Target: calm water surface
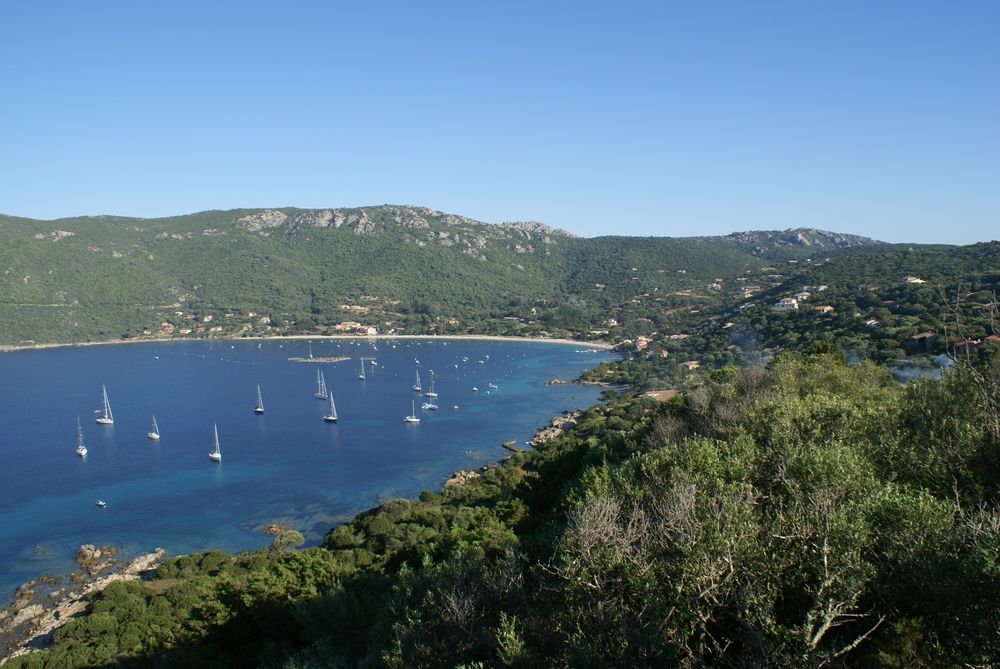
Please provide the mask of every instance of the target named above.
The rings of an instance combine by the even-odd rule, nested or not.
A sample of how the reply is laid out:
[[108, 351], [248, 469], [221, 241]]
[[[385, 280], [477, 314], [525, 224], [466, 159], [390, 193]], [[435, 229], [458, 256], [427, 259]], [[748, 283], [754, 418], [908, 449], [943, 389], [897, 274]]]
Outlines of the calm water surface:
[[[599, 400], [599, 387], [543, 384], [549, 378], [572, 378], [612, 355], [577, 346], [520, 342], [418, 340], [350, 341], [315, 340], [310, 344], [314, 356], [351, 356], [349, 361], [322, 364], [290, 362], [289, 356], [309, 356], [309, 342], [295, 341], [141, 344], [28, 351], [0, 355], [0, 454], [0, 596], [8, 596], [20, 583], [41, 574], [69, 572], [77, 546], [83, 543], [120, 545], [126, 557], [161, 547], [174, 555], [212, 548], [243, 550], [265, 546], [270, 539], [260, 531], [269, 522], [284, 522], [302, 531], [309, 542], [317, 542], [327, 529], [385, 498], [414, 496], [424, 489], [437, 489], [450, 472], [500, 459], [503, 440], [528, 440], [536, 428], [563, 410], [589, 406]], [[316, 369], [322, 369], [336, 402], [340, 423], [323, 423], [327, 404], [313, 397]], [[420, 411], [422, 396], [411, 391], [418, 359], [425, 391], [435, 369], [439, 411]], [[115, 419], [114, 426], [96, 425], [93, 412], [100, 406], [100, 384], [106, 384]], [[212, 422], [217, 420], [223, 463], [210, 461]], [[76, 416], [80, 417], [89, 453], [84, 460], [76, 456]], [[162, 437], [157, 443], [145, 438], [155, 413]], [[252, 413], [258, 383], [263, 395], [265, 414]], [[414, 400], [422, 423], [403, 424]], [[364, 382], [358, 379], [362, 357], [369, 358]]]

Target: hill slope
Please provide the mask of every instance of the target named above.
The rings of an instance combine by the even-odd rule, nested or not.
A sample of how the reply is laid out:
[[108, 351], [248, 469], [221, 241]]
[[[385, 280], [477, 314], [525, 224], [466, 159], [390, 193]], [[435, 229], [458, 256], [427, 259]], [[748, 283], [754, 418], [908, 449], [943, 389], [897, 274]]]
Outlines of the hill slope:
[[426, 208], [389, 206], [320, 210], [283, 209], [212, 211], [170, 218], [84, 217], [46, 221], [0, 216], [0, 318], [4, 323], [0, 343], [86, 341], [159, 334], [251, 334], [267, 332], [323, 332], [346, 320], [403, 332], [480, 331], [537, 334], [545, 330], [578, 335], [587, 332], [607, 309], [639, 293], [694, 289], [720, 274], [728, 277], [766, 261], [754, 254], [779, 238], [765, 232], [744, 243], [716, 237], [674, 239], [615, 237], [582, 239], [536, 222], [488, 224]]

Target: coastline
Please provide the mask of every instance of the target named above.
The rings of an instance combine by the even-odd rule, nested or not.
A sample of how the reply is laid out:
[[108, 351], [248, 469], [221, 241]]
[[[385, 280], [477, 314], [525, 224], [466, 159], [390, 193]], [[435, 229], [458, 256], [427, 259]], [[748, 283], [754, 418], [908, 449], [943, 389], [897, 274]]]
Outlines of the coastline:
[[[55, 631], [71, 620], [89, 612], [93, 597], [115, 581], [152, 579], [157, 566], [166, 559], [167, 553], [159, 547], [127, 561], [117, 559], [115, 547], [105, 546], [96, 552], [97, 557], [82, 559], [85, 549], [95, 549], [94, 545], [83, 545], [77, 557], [79, 568], [62, 575], [41, 575], [22, 584], [0, 610], [0, 665], [10, 659], [44, 649], [52, 645]], [[577, 409], [556, 414], [544, 425], [537, 426], [531, 439], [524, 442], [532, 450], [543, 448], [547, 442], [573, 429], [583, 412]], [[466, 484], [478, 478], [491, 469], [502, 466], [512, 454], [523, 451], [507, 442], [502, 445], [511, 453], [470, 470], [457, 470], [446, 476], [437, 487], [438, 492]], [[382, 506], [380, 502], [354, 514], [353, 518]], [[100, 561], [102, 549], [107, 555]]]
[[418, 335], [404, 334], [354, 335], [306, 335], [270, 335], [254, 337], [228, 337], [190, 338], [182, 337], [138, 338], [81, 342], [42, 343], [28, 344], [0, 344], [0, 353], [73, 347], [103, 346], [121, 344], [163, 343], [184, 342], [207, 342], [311, 340], [443, 340], [493, 341], [574, 345], [601, 350], [613, 350], [616, 345], [606, 342], [577, 340], [565, 338], [523, 337], [505, 335], [481, 335], [473, 334], [451, 335]]
[[[38, 350], [90, 346], [106, 346], [118, 343], [142, 343], [153, 344], [179, 342], [221, 343], [248, 340], [248, 348], [253, 347], [253, 340], [261, 341], [308, 340], [315, 339], [319, 341], [326, 339], [358, 342], [363, 339], [369, 341], [381, 340], [388, 341], [399, 340], [403, 342], [408, 340], [433, 342], [437, 341], [474, 342], [485, 341], [526, 343], [537, 342], [549, 344], [558, 344], [584, 350], [577, 350], [574, 359], [579, 360], [582, 369], [592, 369], [597, 361], [584, 353], [608, 350], [614, 348], [605, 342], [582, 342], [564, 338], [535, 338], [492, 335], [381, 335], [374, 337], [351, 335], [329, 335], [319, 336], [301, 335], [254, 337], [218, 338], [185, 338], [175, 337], [100, 341], [52, 344], [41, 344], [18, 347], [14, 350], [29, 350], [33, 348]], [[531, 439], [546, 425], [547, 420], [530, 426], [531, 431], [525, 430], [524, 441]], [[441, 480], [427, 483], [426, 488], [432, 490], [440, 490], [442, 482], [448, 476], [444, 472]], [[90, 535], [78, 539], [82, 542], [93, 541]], [[486, 462], [498, 463], [501, 459], [499, 454], [494, 461], [487, 458]], [[162, 357], [170, 349], [164, 349], [159, 353]], [[359, 351], [364, 351], [368, 347], [358, 346]], [[588, 401], [580, 406], [588, 406], [592, 403]], [[437, 349], [443, 353], [449, 348]], [[300, 344], [292, 348], [300, 349]], [[128, 351], [133, 349], [123, 349], [123, 353]], [[8, 602], [0, 602], [1, 607]], [[540, 375], [539, 380], [546, 378]], [[572, 352], [572, 348], [565, 351]]]
[[[167, 552], [158, 547], [127, 561], [118, 559], [116, 547], [103, 545], [93, 558], [80, 558], [86, 549], [95, 549], [94, 545], [82, 545], [77, 556], [78, 569], [59, 575], [42, 574], [22, 584], [6, 601], [0, 609], [0, 665], [10, 659], [49, 647], [53, 641], [55, 631], [68, 622], [90, 611], [94, 597], [113, 582], [124, 580], [149, 580], [153, 578], [157, 566], [167, 558]], [[527, 449], [518, 448], [513, 440], [501, 444], [509, 453], [469, 470], [456, 470], [442, 478], [435, 488], [438, 493], [474, 481], [490, 469], [501, 467], [513, 454], [541, 449], [550, 441], [574, 429], [584, 410], [577, 409], [556, 414], [546, 423], [536, 426], [532, 438], [523, 442]], [[380, 501], [351, 515], [352, 520], [369, 511], [380, 508], [384, 502]], [[233, 555], [258, 549], [246, 551], [225, 551]], [[104, 560], [99, 559], [103, 550], [106, 555]]]

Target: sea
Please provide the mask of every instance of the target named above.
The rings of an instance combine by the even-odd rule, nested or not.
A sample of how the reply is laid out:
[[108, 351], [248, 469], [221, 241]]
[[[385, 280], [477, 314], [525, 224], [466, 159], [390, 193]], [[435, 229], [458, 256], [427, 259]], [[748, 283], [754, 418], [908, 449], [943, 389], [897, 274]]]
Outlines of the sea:
[[[0, 596], [6, 600], [21, 583], [44, 574], [67, 574], [80, 544], [113, 545], [124, 560], [162, 547], [170, 556], [217, 548], [232, 551], [258, 549], [271, 543], [264, 530], [271, 522], [300, 530], [309, 544], [317, 544], [328, 530], [382, 501], [438, 489], [452, 472], [495, 462], [508, 453], [500, 445], [510, 440], [521, 446], [556, 414], [600, 402], [600, 386], [545, 384], [550, 379], [571, 380], [614, 354], [582, 345], [524, 341], [432, 339], [212, 341], [142, 343], [18, 351], [0, 356]], [[314, 398], [317, 370], [321, 370], [337, 405], [338, 423], [323, 422], [329, 403]], [[412, 390], [418, 369], [426, 392], [434, 371], [437, 411], [420, 409], [427, 398]], [[113, 426], [94, 423], [105, 386], [114, 418]], [[217, 425], [222, 462], [212, 462], [213, 423]], [[76, 454], [78, 416], [88, 453], [84, 459]], [[147, 439], [154, 414], [162, 439]], [[265, 413], [253, 412], [259, 384]], [[403, 422], [415, 407], [420, 423]], [[345, 357], [337, 363], [315, 360]]]

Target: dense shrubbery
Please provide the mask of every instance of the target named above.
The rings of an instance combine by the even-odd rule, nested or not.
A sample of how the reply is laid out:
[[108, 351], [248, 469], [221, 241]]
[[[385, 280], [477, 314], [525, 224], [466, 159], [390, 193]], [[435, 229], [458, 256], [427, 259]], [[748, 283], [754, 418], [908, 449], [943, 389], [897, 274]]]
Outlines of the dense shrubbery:
[[53, 649], [13, 661], [13, 667], [118, 666], [314, 667], [511, 666], [986, 666], [1000, 662], [1000, 517], [997, 505], [1000, 443], [995, 412], [1000, 376], [996, 367], [960, 371], [942, 380], [899, 386], [874, 365], [847, 366], [835, 356], [781, 357], [771, 368], [723, 369], [687, 394], [666, 404], [626, 397], [586, 411], [576, 430], [536, 451], [515, 455], [474, 482], [408, 500], [389, 502], [330, 532], [321, 548], [229, 556], [216, 552], [169, 560], [151, 583], [116, 584], [97, 597], [89, 614], [60, 628]]

